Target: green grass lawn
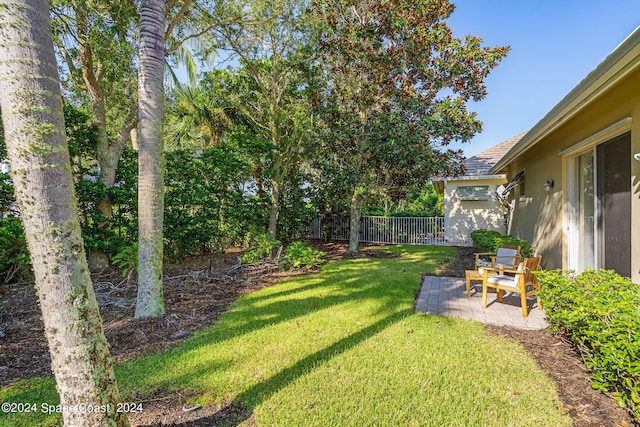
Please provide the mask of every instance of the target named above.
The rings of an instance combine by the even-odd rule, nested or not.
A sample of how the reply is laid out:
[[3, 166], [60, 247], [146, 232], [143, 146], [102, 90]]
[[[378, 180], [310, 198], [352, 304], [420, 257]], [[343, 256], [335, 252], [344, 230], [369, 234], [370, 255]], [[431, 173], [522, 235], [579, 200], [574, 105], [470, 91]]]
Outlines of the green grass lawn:
[[[306, 426], [420, 425], [425, 426], [570, 426], [572, 420], [563, 412], [552, 383], [537, 367], [534, 360], [518, 343], [485, 333], [481, 325], [475, 322], [413, 313], [414, 296], [420, 285], [421, 274], [432, 270], [445, 259], [456, 255], [455, 249], [444, 247], [401, 246], [388, 249], [399, 254], [399, 258], [367, 258], [329, 262], [319, 274], [300, 276], [242, 297], [224, 314], [219, 323], [205, 329], [180, 347], [143, 357], [117, 366], [118, 380], [125, 402], [147, 396], [185, 391], [194, 396], [192, 404], [232, 404], [244, 407], [259, 425]], [[2, 389], [0, 399], [4, 402], [55, 402], [54, 381], [35, 379]], [[57, 418], [31, 417], [27, 414], [10, 418], [0, 413], [0, 426], [56, 424]]]

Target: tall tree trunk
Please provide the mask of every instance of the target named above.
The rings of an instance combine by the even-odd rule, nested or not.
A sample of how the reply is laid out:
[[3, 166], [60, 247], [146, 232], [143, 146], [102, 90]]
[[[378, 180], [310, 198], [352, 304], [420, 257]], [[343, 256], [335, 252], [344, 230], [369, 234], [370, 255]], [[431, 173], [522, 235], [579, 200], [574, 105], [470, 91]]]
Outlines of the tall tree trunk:
[[270, 217], [269, 219], [268, 232], [272, 237], [276, 238], [277, 228], [277, 223], [279, 215], [280, 208], [279, 204], [280, 202], [281, 194], [280, 183], [274, 180], [272, 183], [271, 204]]
[[[356, 185], [352, 197], [350, 216], [350, 223], [349, 242], [348, 253], [354, 256], [358, 255], [358, 246], [360, 238], [360, 224], [363, 202], [363, 187], [360, 185]], [[362, 167], [363, 167], [366, 142], [365, 138], [359, 138], [357, 144], [358, 150], [356, 154], [353, 158], [357, 175], [362, 177]], [[362, 128], [366, 128], [366, 116], [365, 109], [360, 106], [359, 113]]]
[[165, 21], [163, 0], [142, 0], [140, 10], [140, 57], [139, 80], [139, 162], [138, 195], [139, 236], [138, 245], [138, 290], [135, 314], [136, 318], [156, 317], [165, 314], [162, 280], [163, 254], [163, 218], [164, 202], [162, 126], [164, 93], [163, 88], [164, 42]]
[[350, 215], [350, 221], [349, 242], [348, 253], [354, 256], [358, 254], [358, 247], [360, 236], [360, 222], [363, 203], [363, 199], [360, 194], [360, 189], [356, 188], [352, 197], [352, 201]]
[[280, 211], [280, 204], [283, 185], [284, 187], [283, 171], [282, 173], [283, 164], [279, 156], [276, 156], [274, 163], [274, 176], [271, 181], [272, 185], [270, 218], [269, 219], [268, 232], [272, 237], [276, 238], [277, 232], [277, 223]]
[[[49, 6], [46, 0], [13, 0], [0, 2], [0, 102], [13, 181], [32, 261], [48, 344], [61, 405], [79, 410], [62, 412], [65, 426], [128, 426], [126, 415], [115, 410], [120, 400], [109, 352], [86, 260], [77, 214], [77, 202], [74, 195], [70, 161], [65, 135], [62, 103], [49, 21]], [[79, 409], [109, 405], [110, 412], [84, 411]]]

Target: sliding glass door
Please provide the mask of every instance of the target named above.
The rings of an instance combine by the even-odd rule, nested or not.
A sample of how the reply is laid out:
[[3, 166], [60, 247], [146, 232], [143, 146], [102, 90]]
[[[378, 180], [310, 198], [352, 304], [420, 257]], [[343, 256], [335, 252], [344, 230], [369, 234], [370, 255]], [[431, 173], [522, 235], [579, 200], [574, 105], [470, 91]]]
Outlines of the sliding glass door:
[[577, 229], [576, 242], [576, 256], [577, 260], [576, 270], [581, 271], [587, 268], [596, 269], [595, 248], [596, 240], [595, 203], [594, 154], [591, 150], [581, 155], [577, 156], [576, 161], [577, 187], [575, 208], [577, 213], [576, 222]]
[[568, 164], [569, 190], [567, 195], [569, 222], [569, 268], [581, 271], [587, 268], [601, 268], [612, 269], [625, 276], [631, 276], [631, 258], [630, 253], [631, 241], [631, 144], [630, 133], [626, 133], [572, 157]]
[[598, 224], [601, 267], [608, 269], [612, 269], [625, 276], [631, 276], [631, 154], [631, 143], [630, 134], [628, 133], [600, 145], [596, 148], [597, 164]]

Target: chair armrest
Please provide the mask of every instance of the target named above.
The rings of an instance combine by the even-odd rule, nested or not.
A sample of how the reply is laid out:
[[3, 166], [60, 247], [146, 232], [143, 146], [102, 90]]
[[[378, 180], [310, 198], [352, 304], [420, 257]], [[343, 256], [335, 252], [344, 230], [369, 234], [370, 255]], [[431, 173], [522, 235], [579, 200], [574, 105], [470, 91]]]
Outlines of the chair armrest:
[[485, 261], [480, 259], [481, 255], [482, 256], [486, 258], [489, 255], [494, 255], [495, 257], [496, 253], [494, 252], [486, 252], [482, 253], [474, 253], [474, 261], [476, 266], [478, 266], [480, 262], [481, 261], [485, 262]]
[[498, 270], [504, 273], [518, 274], [522, 274], [523, 272], [516, 269], [506, 269], [502, 268], [504, 269]]
[[521, 274], [522, 272], [515, 269], [507, 269], [503, 267], [482, 267], [484, 272], [485, 271], [491, 271], [495, 272], [504, 273]]
[[489, 267], [482, 267], [482, 275], [484, 283], [489, 278], [489, 274], [490, 272], [497, 273], [502, 276], [504, 270], [499, 268]]
[[474, 253], [475, 256], [486, 255], [494, 255], [498, 254], [495, 252], [485, 252], [483, 253]]

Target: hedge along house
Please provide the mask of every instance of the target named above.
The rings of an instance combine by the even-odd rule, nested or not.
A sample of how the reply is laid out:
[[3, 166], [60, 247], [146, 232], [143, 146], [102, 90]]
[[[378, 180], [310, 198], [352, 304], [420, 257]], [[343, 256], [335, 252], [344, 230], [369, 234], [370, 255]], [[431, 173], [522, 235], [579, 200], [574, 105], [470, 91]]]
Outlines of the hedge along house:
[[561, 268], [581, 271], [587, 268], [601, 268], [612, 269], [639, 282], [640, 278], [640, 26], [528, 132], [489, 172], [495, 174], [507, 174], [511, 179], [522, 172], [526, 184], [515, 187], [510, 233], [532, 243], [538, 254], [542, 254], [544, 268]]
[[436, 190], [444, 198], [444, 228], [445, 240], [451, 244], [465, 244], [471, 242], [470, 233], [478, 229], [488, 229], [504, 232], [504, 211], [500, 206], [495, 197], [496, 192], [503, 186], [507, 184], [507, 176], [503, 173], [493, 174], [489, 171], [520, 139], [525, 134], [520, 134], [465, 160], [465, 175], [452, 178], [433, 178], [432, 181]]

